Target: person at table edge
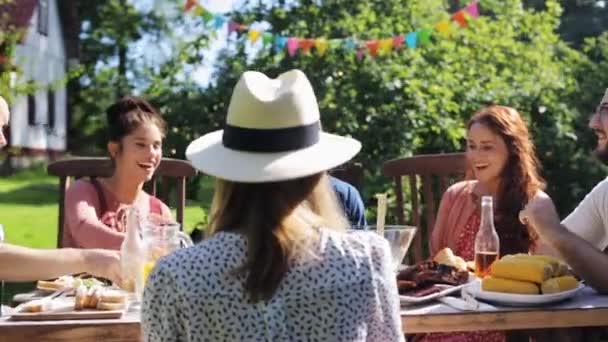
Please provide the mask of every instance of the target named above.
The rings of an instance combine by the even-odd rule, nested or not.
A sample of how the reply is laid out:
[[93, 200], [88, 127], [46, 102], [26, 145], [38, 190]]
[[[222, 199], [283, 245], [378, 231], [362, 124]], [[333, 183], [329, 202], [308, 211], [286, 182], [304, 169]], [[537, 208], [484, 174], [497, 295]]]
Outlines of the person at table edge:
[[[117, 283], [120, 283], [120, 265], [118, 252], [99, 249], [87, 249], [89, 250], [67, 248], [63, 249], [37, 249], [22, 247], [0, 242], [0, 280], [9, 281], [27, 281], [52, 278], [67, 274], [86, 272], [109, 279]], [[8, 105], [4, 98], [0, 96], [0, 148], [4, 147], [7, 143], [2, 130], [9, 123], [10, 113]]]

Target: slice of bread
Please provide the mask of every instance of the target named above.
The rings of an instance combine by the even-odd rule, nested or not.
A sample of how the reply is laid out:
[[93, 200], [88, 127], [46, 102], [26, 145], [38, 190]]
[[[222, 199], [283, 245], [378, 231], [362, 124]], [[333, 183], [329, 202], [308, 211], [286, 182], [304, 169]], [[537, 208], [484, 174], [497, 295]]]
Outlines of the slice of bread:
[[122, 310], [124, 307], [124, 302], [117, 302], [119, 303], [101, 301], [99, 303], [98, 301], [96, 308], [99, 310], [109, 311]]
[[106, 290], [101, 294], [101, 298], [100, 301], [108, 303], [124, 303], [126, 299], [126, 295], [124, 292], [116, 290]]

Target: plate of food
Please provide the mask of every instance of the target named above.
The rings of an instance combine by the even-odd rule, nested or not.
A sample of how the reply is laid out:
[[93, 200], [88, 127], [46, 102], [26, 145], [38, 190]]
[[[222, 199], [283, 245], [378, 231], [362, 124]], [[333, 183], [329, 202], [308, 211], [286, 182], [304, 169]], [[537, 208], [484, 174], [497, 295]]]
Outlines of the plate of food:
[[121, 290], [102, 286], [94, 286], [90, 288], [82, 285], [76, 290], [76, 296], [67, 296], [68, 290], [65, 289], [59, 290], [49, 296], [29, 301], [16, 307], [11, 315], [11, 320], [44, 320], [89, 319], [120, 318], [124, 312], [128, 304], [127, 297], [127, 293]]
[[42, 292], [48, 293], [52, 293], [57, 291], [63, 289], [71, 290], [73, 295], [76, 289], [82, 285], [90, 288], [94, 286], [103, 286], [104, 282], [92, 277], [87, 277], [87, 275], [71, 276], [73, 275], [65, 275], [58, 278], [50, 280], [41, 280], [37, 282], [36, 289]]
[[477, 299], [497, 304], [509, 306], [539, 306], [559, 302], [573, 297], [585, 286], [573, 276], [568, 274], [568, 267], [559, 260], [549, 256], [537, 255], [518, 254], [514, 255], [506, 255], [491, 266], [490, 274], [481, 280], [470, 285], [466, 290]]
[[399, 293], [400, 302], [407, 305], [412, 304], [417, 304], [436, 299], [457, 292], [477, 278], [468, 271], [466, 264], [462, 258], [455, 257], [450, 249], [446, 248], [438, 253], [433, 260], [423, 261], [400, 271], [397, 275], [397, 282]]

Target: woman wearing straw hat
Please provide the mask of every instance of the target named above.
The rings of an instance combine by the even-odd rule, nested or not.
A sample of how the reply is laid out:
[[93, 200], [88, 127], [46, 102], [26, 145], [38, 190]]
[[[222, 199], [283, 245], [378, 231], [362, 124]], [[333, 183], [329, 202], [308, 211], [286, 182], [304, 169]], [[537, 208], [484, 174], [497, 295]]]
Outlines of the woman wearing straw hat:
[[272, 80], [260, 72], [245, 72], [234, 89], [224, 129], [204, 135], [189, 145], [185, 154], [198, 169], [217, 178], [210, 225], [211, 236], [194, 247], [178, 251], [160, 261], [148, 280], [144, 294], [142, 320], [145, 339], [149, 341], [187, 341], [200, 340], [223, 341], [284, 341], [307, 340], [332, 341], [402, 341], [398, 296], [388, 243], [382, 237], [370, 232], [344, 233], [348, 224], [328, 183], [325, 171], [350, 160], [360, 149], [359, 141], [321, 132], [319, 110], [314, 92], [306, 76], [300, 70], [291, 70]]

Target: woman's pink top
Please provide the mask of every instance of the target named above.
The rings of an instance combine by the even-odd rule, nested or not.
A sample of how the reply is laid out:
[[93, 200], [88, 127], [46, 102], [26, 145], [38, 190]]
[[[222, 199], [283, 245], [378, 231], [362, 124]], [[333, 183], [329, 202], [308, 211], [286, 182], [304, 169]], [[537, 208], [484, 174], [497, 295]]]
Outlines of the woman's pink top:
[[[474, 240], [479, 228], [480, 220], [479, 200], [473, 191], [475, 181], [464, 181], [455, 184], [446, 191], [442, 198], [437, 215], [436, 223], [431, 235], [431, 255], [435, 255], [441, 249], [448, 247], [457, 255], [467, 260], [474, 260]], [[417, 335], [415, 341], [434, 342], [506, 342], [506, 334], [501, 331], [481, 331], [477, 332], [452, 332]]]
[[[474, 194], [473, 190], [476, 181], [463, 181], [455, 184], [448, 188], [442, 197], [438, 211], [435, 224], [431, 233], [430, 242], [430, 247], [431, 255], [435, 255], [441, 249], [448, 247], [456, 253], [460, 249], [459, 246], [465, 227], [474, 213], [479, 212], [480, 205], [478, 196]], [[464, 258], [467, 260], [472, 260], [472, 259]], [[467, 256], [461, 255], [463, 258]]]
[[[124, 228], [122, 222], [123, 211], [130, 205], [119, 202], [111, 191], [97, 180], [92, 180], [79, 179], [66, 191], [64, 211], [65, 215], [62, 244], [63, 247], [84, 248], [100, 248], [118, 250], [124, 238]], [[171, 218], [170, 209], [158, 198], [145, 194], [150, 199], [140, 206], [141, 211], [160, 215], [166, 218]]]

